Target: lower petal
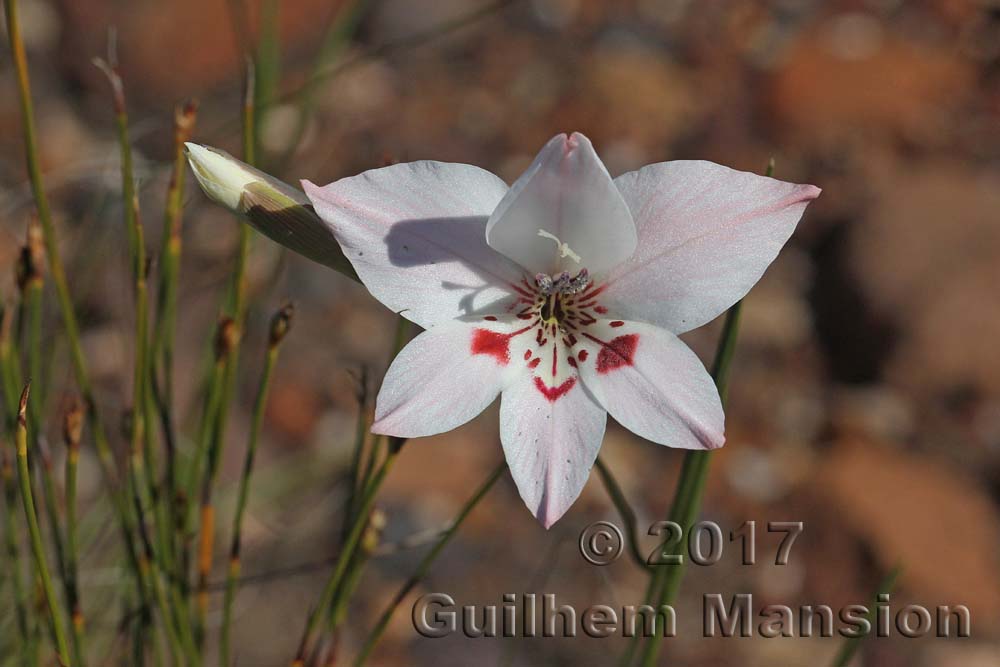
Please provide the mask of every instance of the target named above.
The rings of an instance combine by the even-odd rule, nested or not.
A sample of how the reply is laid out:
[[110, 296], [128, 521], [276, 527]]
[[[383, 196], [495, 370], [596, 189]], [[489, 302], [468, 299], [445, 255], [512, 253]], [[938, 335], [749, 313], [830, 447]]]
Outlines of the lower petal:
[[526, 373], [503, 389], [500, 413], [501, 439], [507, 461], [521, 497], [539, 521], [548, 529], [562, 516], [580, 494], [602, 443], [606, 421], [606, 411], [597, 404], [575, 376], [567, 380], [557, 391], [553, 391], [532, 375]]
[[578, 370], [585, 385], [599, 403], [623, 426], [644, 438], [667, 446], [688, 449], [714, 449], [724, 445], [724, 415], [719, 394], [712, 379], [697, 356], [676, 336], [664, 329], [635, 321], [603, 320], [591, 326], [581, 335], [577, 353]]

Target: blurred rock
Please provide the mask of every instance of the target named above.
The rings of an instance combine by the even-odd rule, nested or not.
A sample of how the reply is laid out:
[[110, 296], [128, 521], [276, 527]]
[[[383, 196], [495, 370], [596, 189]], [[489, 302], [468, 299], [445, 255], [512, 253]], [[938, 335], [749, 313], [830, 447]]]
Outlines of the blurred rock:
[[996, 545], [1000, 543], [1000, 515], [986, 492], [964, 473], [915, 454], [901, 456], [874, 442], [858, 441], [839, 445], [820, 470], [816, 491], [837, 507], [850, 531], [864, 538], [871, 546], [885, 572], [898, 563], [903, 566], [902, 588], [929, 607], [941, 604], [964, 604], [968, 606], [977, 633], [993, 634], [1000, 619], [1000, 576], [995, 564]]

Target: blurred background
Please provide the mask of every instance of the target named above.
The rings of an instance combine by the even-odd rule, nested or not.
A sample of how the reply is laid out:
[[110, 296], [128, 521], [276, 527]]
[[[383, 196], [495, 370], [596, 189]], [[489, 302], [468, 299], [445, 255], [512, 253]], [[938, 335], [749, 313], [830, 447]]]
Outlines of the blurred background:
[[[700, 626], [702, 594], [753, 592], [756, 604], [864, 604], [893, 564], [905, 566], [892, 606], [966, 604], [973, 615], [971, 640], [882, 638], [864, 645], [859, 665], [985, 667], [1000, 664], [1000, 24], [1000, 4], [983, 0], [684, 1], [514, 0], [491, 5], [467, 0], [314, 0], [235, 2], [220, 0], [22, 0], [22, 21], [32, 76], [43, 162], [100, 404], [112, 424], [124, 414], [130, 391], [132, 314], [113, 117], [106, 82], [90, 60], [106, 54], [111, 26], [126, 87], [149, 248], [157, 248], [171, 155], [173, 107], [192, 97], [201, 103], [194, 139], [239, 153], [242, 43], [261, 40], [270, 65], [257, 75], [264, 168], [294, 184], [300, 177], [323, 183], [392, 161], [434, 159], [477, 164], [512, 181], [553, 133], [578, 130], [590, 136], [613, 175], [668, 159], [705, 159], [760, 173], [773, 155], [778, 178], [823, 187], [788, 246], [747, 299], [730, 386], [726, 447], [714, 458], [702, 517], [734, 530], [748, 519], [804, 521], [805, 528], [784, 568], [768, 564], [780, 535], [758, 535], [759, 565], [742, 567], [732, 544], [715, 567], [689, 567], [678, 604], [679, 636], [667, 641], [663, 665], [826, 665], [841, 643], [836, 639], [703, 639]], [[298, 315], [277, 369], [248, 517], [234, 638], [239, 665], [274, 665], [289, 658], [337, 547], [361, 370], [369, 369], [373, 388], [389, 362], [395, 319], [357, 284], [259, 238], [249, 266], [252, 299], [240, 387], [226, 454], [221, 516], [228, 518], [270, 315], [289, 297]], [[446, 550], [418, 592], [448, 592], [461, 604], [501, 604], [502, 593], [548, 592], [575, 606], [639, 604], [646, 579], [627, 556], [602, 569], [582, 560], [576, 544], [581, 528], [600, 518], [621, 523], [596, 474], [570, 512], [548, 532], [531, 517], [506, 474]], [[449, 434], [408, 443], [382, 494], [386, 545], [442, 528], [501, 457], [495, 406], [473, 422]], [[188, 180], [176, 390], [187, 435], [196, 427], [211, 333], [233, 260], [237, 229], [232, 217], [208, 203]], [[605, 665], [625, 646], [616, 639], [423, 639], [409, 620], [414, 594], [401, 606], [373, 665]], [[0, 297], [15, 298], [14, 263], [34, 209], [25, 173], [14, 75], [6, 49], [0, 69]], [[82, 461], [83, 601], [93, 632], [114, 638], [123, 609], [102, 604], [119, 572], [106, 554], [116, 540], [92, 455]], [[644, 527], [666, 516], [681, 457], [610, 424], [601, 454], [622, 484]], [[377, 556], [368, 569], [339, 642], [349, 656], [424, 552], [419, 546]], [[49, 436], [58, 442], [58, 406], [74, 385], [55, 300], [49, 296], [45, 314], [51, 378]], [[720, 321], [686, 337], [706, 362], [711, 360]], [[0, 626], [11, 632], [8, 600], [0, 600]]]

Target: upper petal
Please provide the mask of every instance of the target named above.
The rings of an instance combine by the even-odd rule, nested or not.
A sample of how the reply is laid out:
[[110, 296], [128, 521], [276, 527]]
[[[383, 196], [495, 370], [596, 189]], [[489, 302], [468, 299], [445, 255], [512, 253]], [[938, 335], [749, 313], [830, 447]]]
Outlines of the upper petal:
[[601, 320], [580, 334], [577, 356], [577, 367], [585, 386], [602, 406], [623, 426], [646, 439], [672, 447], [688, 449], [712, 449], [724, 445], [724, 415], [718, 391], [698, 357], [678, 338], [666, 330], [640, 322], [617, 320]]
[[390, 365], [377, 398], [375, 420], [371, 430], [376, 433], [408, 438], [432, 435], [450, 430], [472, 419], [489, 406], [512, 375], [521, 370], [510, 363], [509, 342], [516, 320], [504, 318], [500, 321], [457, 321], [439, 325], [420, 334], [405, 347]]
[[304, 180], [303, 187], [321, 219], [329, 225], [363, 283], [380, 302], [425, 328], [493, 306], [501, 311], [511, 292], [509, 284], [520, 280], [523, 272], [512, 262], [485, 243], [486, 220], [508, 189], [503, 181], [489, 172], [467, 165], [426, 161], [394, 165], [369, 171], [320, 187]]
[[632, 213], [640, 240], [635, 254], [611, 272], [601, 301], [618, 315], [657, 324], [679, 334], [708, 323], [745, 295], [758, 280], [790, 236], [808, 204], [821, 193], [815, 186], [792, 184], [703, 161], [676, 161], [650, 165], [618, 177], [615, 181]]
[[606, 411], [595, 402], [575, 376], [568, 387], [555, 393], [548, 391], [530, 373], [524, 373], [504, 388], [501, 399], [500, 418], [501, 440], [511, 473], [523, 501], [541, 523], [548, 528], [565, 513], [582, 491], [602, 443], [606, 422]]
[[[589, 140], [583, 134], [575, 133], [569, 137], [562, 133], [547, 143], [524, 174], [517, 180], [490, 216], [487, 226], [487, 238], [490, 245], [515, 261], [533, 274], [539, 272], [554, 274], [563, 270], [574, 273], [586, 267], [592, 275], [605, 272], [629, 257], [636, 248], [636, 231], [626, 204]], [[555, 237], [581, 258], [579, 263], [570, 255], [561, 256], [558, 243], [538, 235], [540, 230]]]

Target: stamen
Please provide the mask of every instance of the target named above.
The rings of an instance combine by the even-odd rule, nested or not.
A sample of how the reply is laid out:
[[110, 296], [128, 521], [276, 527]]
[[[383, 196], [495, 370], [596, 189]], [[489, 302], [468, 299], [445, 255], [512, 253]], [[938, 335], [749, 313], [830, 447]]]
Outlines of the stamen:
[[589, 274], [588, 270], [584, 268], [579, 271], [576, 276], [571, 278], [569, 272], [564, 271], [553, 278], [547, 274], [541, 273], [536, 274], [535, 281], [540, 293], [547, 296], [557, 294], [570, 295], [582, 292], [589, 286], [590, 282]]
[[590, 283], [589, 273], [587, 269], [583, 268], [575, 277], [570, 280], [566, 286], [562, 290], [562, 294], [576, 294], [584, 291]]
[[553, 291], [553, 280], [549, 275], [542, 273], [538, 273], [535, 277], [536, 284], [540, 292], [545, 295], [550, 295]]
[[557, 244], [560, 258], [570, 257], [575, 262], [579, 264], [581, 260], [580, 256], [573, 251], [566, 243], [561, 242], [559, 238], [544, 229], [538, 229], [538, 236], [552, 240]]

